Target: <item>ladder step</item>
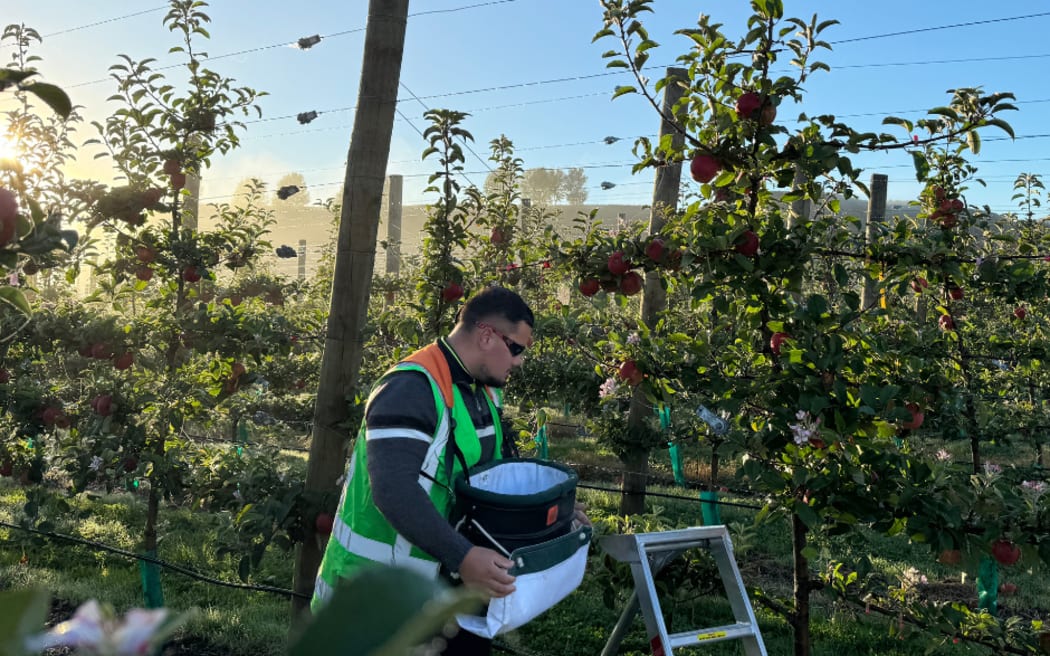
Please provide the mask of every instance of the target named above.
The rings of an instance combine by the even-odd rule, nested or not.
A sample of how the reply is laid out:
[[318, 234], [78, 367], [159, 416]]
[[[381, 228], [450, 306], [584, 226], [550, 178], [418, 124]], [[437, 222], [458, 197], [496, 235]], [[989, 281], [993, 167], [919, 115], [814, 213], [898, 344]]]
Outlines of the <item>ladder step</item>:
[[756, 628], [752, 625], [745, 623], [735, 623], [730, 625], [701, 629], [697, 629], [669, 635], [668, 637], [672, 648], [676, 648], [744, 638], [758, 635]]

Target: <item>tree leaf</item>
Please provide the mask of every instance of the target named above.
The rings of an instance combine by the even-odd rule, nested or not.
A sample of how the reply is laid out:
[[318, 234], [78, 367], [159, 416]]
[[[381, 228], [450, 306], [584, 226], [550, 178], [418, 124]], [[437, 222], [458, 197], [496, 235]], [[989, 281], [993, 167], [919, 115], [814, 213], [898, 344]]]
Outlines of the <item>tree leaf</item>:
[[919, 151], [913, 151], [911, 152], [916, 173], [916, 177], [917, 181], [922, 182], [926, 179], [929, 173], [929, 164], [923, 152]]
[[72, 104], [67, 94], [61, 89], [55, 85], [46, 83], [37, 82], [21, 87], [26, 91], [31, 92], [51, 107], [51, 109], [62, 117], [67, 120], [72, 110]]
[[4, 286], [6, 287], [0, 287], [0, 300], [8, 303], [28, 317], [31, 315], [31, 309], [23, 293], [17, 288]]

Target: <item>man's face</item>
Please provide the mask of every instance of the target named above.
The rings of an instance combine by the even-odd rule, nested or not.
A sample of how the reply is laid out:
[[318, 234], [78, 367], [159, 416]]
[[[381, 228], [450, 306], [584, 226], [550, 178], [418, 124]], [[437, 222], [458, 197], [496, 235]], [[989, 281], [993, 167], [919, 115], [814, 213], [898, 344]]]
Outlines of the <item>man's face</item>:
[[[525, 356], [524, 348], [532, 345], [532, 329], [526, 322], [518, 322], [515, 326], [503, 321], [493, 321], [491, 322], [479, 322], [476, 328], [480, 345], [484, 358], [477, 374], [478, 382], [493, 387], [502, 387], [506, 382], [512, 370], [521, 365]], [[512, 350], [521, 352], [516, 355], [512, 355]]]

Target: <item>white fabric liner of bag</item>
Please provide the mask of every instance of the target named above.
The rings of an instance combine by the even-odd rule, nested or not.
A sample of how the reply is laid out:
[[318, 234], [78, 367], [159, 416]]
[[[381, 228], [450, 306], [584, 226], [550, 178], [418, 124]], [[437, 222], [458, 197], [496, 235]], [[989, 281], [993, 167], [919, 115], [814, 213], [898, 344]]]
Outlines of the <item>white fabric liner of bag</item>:
[[497, 461], [497, 465], [470, 475], [470, 486], [480, 490], [507, 495], [529, 495], [558, 486], [571, 478], [569, 473], [551, 466], [537, 466], [537, 463], [530, 461]]
[[515, 577], [516, 591], [505, 597], [490, 600], [485, 617], [460, 615], [456, 619], [461, 628], [481, 637], [491, 638], [520, 627], [560, 602], [579, 586], [584, 577], [592, 529], [584, 526], [555, 539], [514, 550], [509, 558], [515, 563], [508, 573]]

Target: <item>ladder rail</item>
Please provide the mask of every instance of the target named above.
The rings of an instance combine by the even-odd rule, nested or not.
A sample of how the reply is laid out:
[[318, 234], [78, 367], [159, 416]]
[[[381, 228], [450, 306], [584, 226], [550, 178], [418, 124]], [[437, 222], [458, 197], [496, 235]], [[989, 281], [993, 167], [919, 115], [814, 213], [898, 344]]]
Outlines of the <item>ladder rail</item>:
[[[719, 525], [652, 533], [607, 536], [600, 541], [603, 550], [618, 561], [630, 564], [635, 587], [628, 604], [613, 630], [602, 652], [602, 656], [614, 656], [636, 612], [641, 612], [654, 653], [672, 656], [674, 649], [730, 640], [741, 640], [747, 656], [766, 656], [766, 651], [752, 606], [735, 560], [731, 539], [725, 526]], [[700, 547], [709, 551], [717, 566], [735, 620], [734, 624], [669, 633], [661, 608], [655, 584], [655, 575], [672, 560], [689, 549]]]

